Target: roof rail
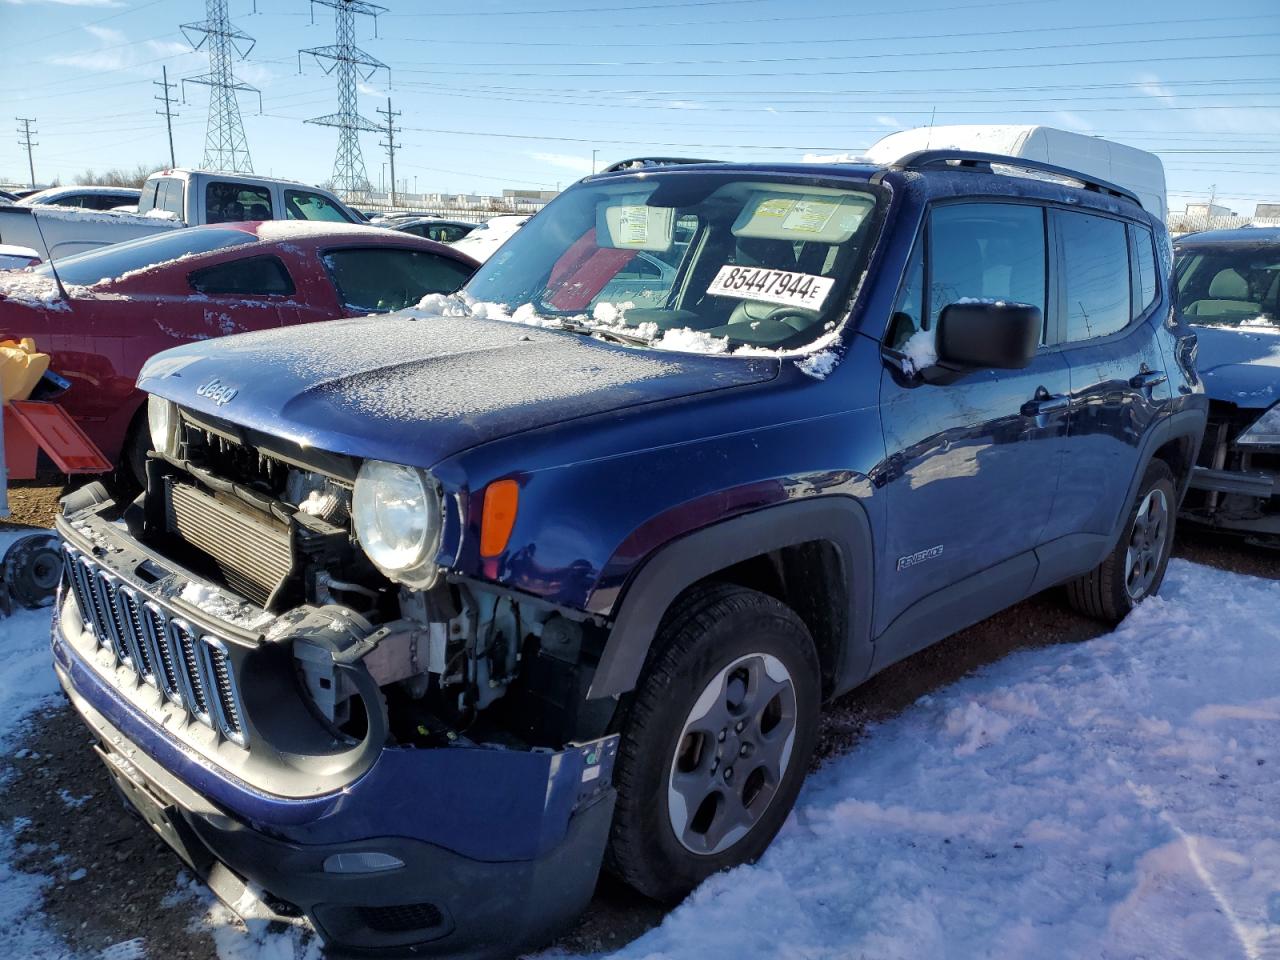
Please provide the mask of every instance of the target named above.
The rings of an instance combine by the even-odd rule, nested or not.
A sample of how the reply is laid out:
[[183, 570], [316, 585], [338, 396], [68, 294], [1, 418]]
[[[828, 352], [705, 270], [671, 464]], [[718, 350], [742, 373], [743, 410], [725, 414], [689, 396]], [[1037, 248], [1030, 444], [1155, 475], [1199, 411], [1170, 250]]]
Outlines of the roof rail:
[[1141, 202], [1134, 192], [1126, 188], [1085, 174], [1079, 171], [1036, 160], [1005, 155], [945, 149], [932, 149], [912, 153], [889, 165], [890, 170], [918, 170], [933, 167], [945, 166], [950, 168], [992, 173], [992, 165], [999, 165], [1054, 175], [1081, 183], [1085, 189], [1127, 200], [1141, 207]]
[[666, 157], [639, 157], [618, 161], [599, 172], [604, 173], [612, 173], [644, 169], [654, 167], [694, 164], [715, 163], [719, 161], [705, 159]]

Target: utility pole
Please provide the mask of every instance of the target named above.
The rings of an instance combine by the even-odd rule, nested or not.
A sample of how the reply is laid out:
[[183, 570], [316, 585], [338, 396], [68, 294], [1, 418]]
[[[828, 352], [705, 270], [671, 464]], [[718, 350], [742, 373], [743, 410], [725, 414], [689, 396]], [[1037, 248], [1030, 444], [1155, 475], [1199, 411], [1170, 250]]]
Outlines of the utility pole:
[[1216, 198], [1216, 184], [1211, 185], [1209, 202], [1206, 211], [1206, 215], [1205, 230], [1212, 229], [1212, 225], [1213, 209]]
[[597, 161], [598, 149], [592, 149], [592, 172], [593, 176], [596, 172], [597, 166]]
[[160, 89], [161, 93], [152, 99], [163, 102], [164, 106], [163, 111], [156, 110], [156, 114], [165, 116], [166, 121], [171, 163], [170, 168], [177, 167], [176, 162], [172, 130], [172, 120], [175, 115], [171, 110], [174, 99], [170, 91], [176, 88], [177, 84], [167, 82], [167, 66], [162, 66], [162, 81], [152, 81], [154, 85]]
[[31, 139], [37, 132], [31, 130], [31, 123], [37, 122], [35, 118], [20, 118], [16, 121], [24, 126], [16, 132], [21, 138], [18, 143], [25, 147], [28, 154], [30, 179], [29, 186], [34, 189], [36, 185], [35, 181], [32, 148], [39, 144]]
[[396, 205], [396, 187], [395, 158], [396, 145], [395, 140], [395, 118], [401, 115], [401, 111], [392, 111], [392, 100], [388, 97], [386, 110], [379, 109], [375, 111], [386, 118], [386, 134], [387, 138], [385, 142], [380, 141], [380, 145], [385, 148], [389, 156], [391, 189], [390, 202], [393, 209]]

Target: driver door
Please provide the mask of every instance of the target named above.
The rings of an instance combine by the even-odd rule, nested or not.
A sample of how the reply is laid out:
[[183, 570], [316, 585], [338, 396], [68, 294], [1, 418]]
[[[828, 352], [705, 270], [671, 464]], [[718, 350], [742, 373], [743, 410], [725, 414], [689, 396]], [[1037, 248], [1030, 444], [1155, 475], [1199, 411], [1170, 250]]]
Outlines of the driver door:
[[951, 382], [932, 382], [899, 368], [903, 354], [915, 357], [914, 366], [927, 366], [939, 315], [945, 305], [972, 298], [1031, 303], [1045, 312], [1048, 302], [1046, 211], [1037, 204], [958, 201], [932, 206], [903, 282], [885, 345], [893, 351], [881, 377], [881, 412], [887, 459], [884, 481], [888, 507], [887, 558], [877, 573], [876, 633], [920, 621], [917, 628], [899, 631], [901, 647], [888, 656], [891, 661], [1020, 599], [1030, 588], [1036, 569], [1034, 552], [1049, 522], [1065, 452], [1070, 384], [1068, 364], [1056, 349], [1043, 345], [1026, 369], [973, 371]]

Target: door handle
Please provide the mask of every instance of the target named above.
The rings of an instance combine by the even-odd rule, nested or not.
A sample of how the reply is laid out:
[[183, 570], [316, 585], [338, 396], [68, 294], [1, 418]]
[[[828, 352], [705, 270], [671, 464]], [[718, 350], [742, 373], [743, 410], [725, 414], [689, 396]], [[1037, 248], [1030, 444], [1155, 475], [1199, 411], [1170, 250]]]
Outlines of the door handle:
[[1071, 405], [1071, 398], [1066, 395], [1051, 395], [1043, 390], [1037, 392], [1036, 398], [1023, 404], [1020, 412], [1025, 417], [1037, 417], [1068, 409]]
[[1129, 381], [1130, 387], [1134, 389], [1150, 389], [1166, 382], [1168, 378], [1162, 371], [1151, 371], [1145, 370], [1132, 377]]

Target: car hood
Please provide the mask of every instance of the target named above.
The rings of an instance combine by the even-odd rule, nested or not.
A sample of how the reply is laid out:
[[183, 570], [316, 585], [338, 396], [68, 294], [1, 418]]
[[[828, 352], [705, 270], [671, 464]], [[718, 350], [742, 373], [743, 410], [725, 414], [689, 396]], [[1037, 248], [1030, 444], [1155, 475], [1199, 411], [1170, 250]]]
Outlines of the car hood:
[[727, 358], [636, 349], [601, 342], [589, 337], [512, 322], [466, 317], [443, 317], [406, 313], [332, 321], [192, 343], [157, 355], [142, 370], [138, 386], [194, 410], [323, 450], [426, 467], [477, 444], [576, 418], [768, 380], [777, 375], [778, 361], [771, 358]]
[[1280, 399], [1280, 327], [1232, 327], [1195, 325], [1198, 343], [1197, 367], [1205, 385], [1207, 395], [1212, 399], [1232, 403], [1245, 408], [1268, 407]]

